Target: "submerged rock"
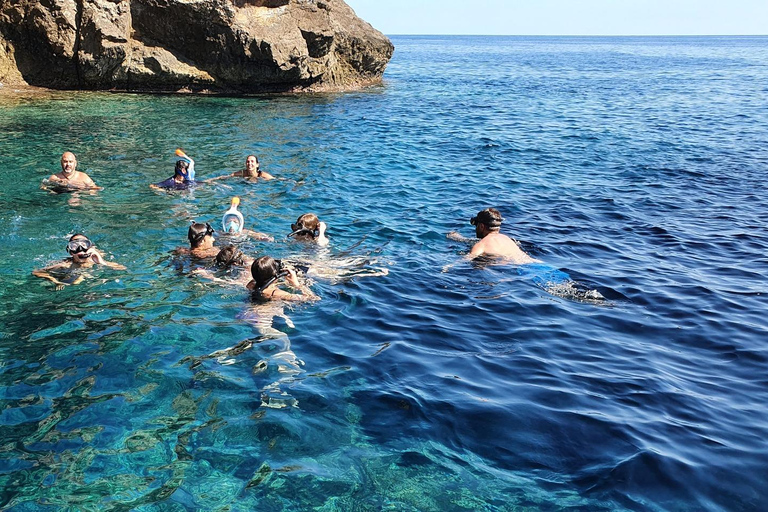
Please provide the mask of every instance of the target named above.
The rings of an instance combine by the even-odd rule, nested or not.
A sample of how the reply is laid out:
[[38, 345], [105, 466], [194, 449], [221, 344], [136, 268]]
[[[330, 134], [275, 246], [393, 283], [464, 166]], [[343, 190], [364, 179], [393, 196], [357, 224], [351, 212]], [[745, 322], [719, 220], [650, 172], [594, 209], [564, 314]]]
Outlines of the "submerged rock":
[[379, 82], [394, 49], [388, 38], [361, 19], [341, 0], [0, 0], [0, 82], [15, 85], [25, 84], [60, 89], [106, 89], [128, 91], [202, 91], [228, 93], [335, 90], [351, 88]]

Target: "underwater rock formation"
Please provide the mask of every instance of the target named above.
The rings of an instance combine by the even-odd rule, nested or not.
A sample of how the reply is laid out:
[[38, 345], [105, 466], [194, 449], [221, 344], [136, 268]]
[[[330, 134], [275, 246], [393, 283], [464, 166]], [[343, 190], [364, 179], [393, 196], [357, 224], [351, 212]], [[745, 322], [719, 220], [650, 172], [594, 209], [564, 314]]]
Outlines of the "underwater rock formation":
[[342, 90], [379, 82], [394, 49], [389, 39], [362, 20], [341, 0], [0, 0], [0, 82], [12, 85], [24, 84], [59, 89], [104, 89], [124, 91], [202, 91], [218, 93], [248, 93], [294, 91]]

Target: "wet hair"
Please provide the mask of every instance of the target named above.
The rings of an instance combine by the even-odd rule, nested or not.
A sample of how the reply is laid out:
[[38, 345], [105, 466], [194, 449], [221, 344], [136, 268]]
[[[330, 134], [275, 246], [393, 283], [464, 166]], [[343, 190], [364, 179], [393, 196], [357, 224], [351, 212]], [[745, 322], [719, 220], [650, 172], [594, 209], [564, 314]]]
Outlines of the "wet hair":
[[279, 276], [280, 270], [280, 262], [269, 256], [262, 256], [254, 261], [251, 267], [251, 275], [255, 283], [255, 291], [260, 292], [275, 280]]
[[193, 222], [188, 230], [188, 239], [192, 248], [196, 248], [200, 246], [205, 236], [212, 235], [214, 232], [213, 228], [211, 227], [209, 223], [205, 223], [205, 224]]
[[216, 256], [215, 261], [216, 266], [223, 268], [228, 268], [233, 265], [244, 265], [244, 254], [233, 245], [230, 244], [222, 248]]
[[87, 236], [81, 233], [76, 233], [71, 236], [68, 241], [70, 242], [75, 240], [76, 239], [82, 238], [88, 240], [89, 240]]
[[317, 231], [319, 227], [319, 218], [313, 213], [307, 213], [298, 217], [297, 222], [291, 225], [292, 233], [288, 236], [294, 236], [300, 239], [313, 239], [317, 237]]
[[189, 167], [189, 162], [183, 159], [181, 159], [176, 162], [175, 169], [175, 175], [180, 176], [186, 177]]
[[498, 230], [504, 220], [499, 211], [494, 208], [488, 208], [479, 212], [476, 216], [471, 218], [470, 223], [473, 225], [483, 224], [490, 230]]

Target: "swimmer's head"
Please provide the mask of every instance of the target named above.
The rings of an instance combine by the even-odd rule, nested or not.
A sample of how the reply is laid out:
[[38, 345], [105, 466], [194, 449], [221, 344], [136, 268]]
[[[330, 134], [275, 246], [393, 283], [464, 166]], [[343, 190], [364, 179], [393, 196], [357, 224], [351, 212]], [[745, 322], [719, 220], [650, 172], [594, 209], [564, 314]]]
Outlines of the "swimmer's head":
[[93, 243], [83, 234], [78, 233], [71, 236], [68, 242], [67, 247], [67, 252], [72, 255], [82, 253], [86, 253], [93, 247]]
[[218, 267], [227, 268], [234, 265], [239, 266], [243, 266], [245, 263], [245, 255], [233, 245], [227, 245], [220, 250], [215, 259], [215, 263]]
[[281, 268], [281, 262], [269, 256], [262, 256], [254, 261], [251, 267], [251, 275], [254, 281], [256, 290], [260, 292], [276, 281], [280, 277], [288, 273]]
[[295, 223], [291, 224], [292, 232], [288, 235], [289, 237], [293, 236], [299, 239], [312, 239], [316, 238], [320, 222], [317, 216], [311, 212], [300, 216]]
[[503, 219], [499, 211], [494, 208], [488, 208], [481, 211], [474, 217], [470, 218], [470, 223], [476, 227], [476, 231], [481, 231], [481, 225], [485, 227], [489, 231], [499, 231]]
[[212, 236], [215, 232], [208, 222], [204, 224], [193, 222], [188, 229], [188, 239], [193, 249], [199, 247], [203, 242], [206, 236]]
[[70, 152], [64, 152], [61, 158], [61, 162], [62, 172], [67, 175], [73, 173], [76, 169], [77, 165], [77, 161], [75, 155]]
[[245, 169], [248, 175], [257, 175], [259, 170], [260, 165], [258, 159], [256, 155], [249, 155], [246, 159], [245, 165]]
[[232, 234], [237, 234], [241, 232], [243, 228], [239, 217], [231, 214], [225, 214], [222, 222], [223, 226], [224, 232]]
[[181, 177], [185, 179], [189, 179], [189, 175], [188, 171], [189, 167], [189, 161], [181, 159], [176, 162], [175, 169], [175, 175]]
[[222, 222], [222, 227], [224, 232], [234, 234], [239, 234], [243, 230], [244, 224], [244, 219], [241, 213], [236, 209], [240, 203], [239, 197], [233, 197], [231, 201], [231, 208], [223, 215]]

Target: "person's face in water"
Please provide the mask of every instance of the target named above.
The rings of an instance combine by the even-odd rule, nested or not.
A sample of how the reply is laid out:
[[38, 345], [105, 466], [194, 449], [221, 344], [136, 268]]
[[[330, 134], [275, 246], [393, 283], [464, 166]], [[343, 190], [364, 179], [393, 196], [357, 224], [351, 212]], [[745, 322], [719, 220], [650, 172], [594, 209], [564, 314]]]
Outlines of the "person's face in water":
[[230, 217], [227, 221], [227, 226], [226, 224], [227, 232], [232, 233], [238, 233], [241, 231], [241, 227], [238, 219], [233, 217]]
[[75, 155], [69, 152], [65, 152], [62, 156], [61, 161], [62, 172], [67, 175], [71, 174], [76, 170], [77, 162]]
[[259, 169], [259, 165], [256, 159], [257, 158], [253, 156], [249, 156], [246, 160], [246, 171], [250, 174], [255, 174], [257, 173]]
[[68, 243], [67, 250], [76, 263], [85, 263], [93, 254], [93, 245], [91, 241], [84, 237], [79, 237], [72, 240]]

